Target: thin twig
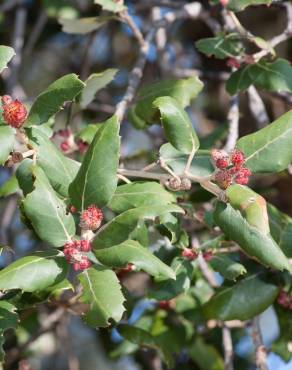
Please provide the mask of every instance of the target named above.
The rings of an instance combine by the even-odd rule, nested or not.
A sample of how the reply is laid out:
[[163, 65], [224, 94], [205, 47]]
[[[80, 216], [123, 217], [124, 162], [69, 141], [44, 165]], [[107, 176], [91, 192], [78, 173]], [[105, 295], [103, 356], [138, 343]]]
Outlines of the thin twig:
[[233, 346], [231, 334], [231, 330], [224, 324], [223, 323], [222, 334], [222, 338], [224, 353], [224, 365], [225, 365], [224, 369], [227, 370], [234, 370], [233, 361], [234, 354], [233, 351]]
[[128, 10], [122, 10], [124, 11], [120, 12], [120, 17], [122, 20], [124, 22], [129, 26], [132, 31], [134, 36], [137, 40], [141, 48], [142, 48], [145, 46], [145, 42], [143, 34], [141, 32], [134, 22], [132, 17], [129, 14]]
[[247, 90], [249, 102], [249, 107], [252, 114], [256, 122], [259, 129], [264, 127], [268, 124], [269, 120], [269, 118], [263, 101], [256, 89], [252, 84]]
[[224, 149], [228, 152], [232, 150], [235, 146], [237, 140], [239, 136], [239, 99], [238, 95], [234, 95], [230, 100], [230, 108], [227, 119], [228, 119], [228, 124], [229, 128], [227, 140]]
[[268, 370], [267, 363], [267, 356], [266, 349], [264, 345], [259, 323], [259, 318], [257, 315], [252, 321], [252, 337], [255, 349], [255, 353], [256, 359], [255, 358], [257, 370]]

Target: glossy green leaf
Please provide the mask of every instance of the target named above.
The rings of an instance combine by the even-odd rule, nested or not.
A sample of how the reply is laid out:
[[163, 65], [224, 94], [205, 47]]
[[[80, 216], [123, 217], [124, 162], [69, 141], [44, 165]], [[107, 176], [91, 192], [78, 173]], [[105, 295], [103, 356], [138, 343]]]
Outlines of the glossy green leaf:
[[224, 363], [222, 358], [219, 353], [215, 347], [206, 343], [202, 337], [197, 336], [191, 345], [189, 346], [188, 351], [190, 358], [193, 360], [200, 370], [224, 370]]
[[139, 221], [143, 220], [153, 220], [163, 214], [168, 213], [182, 213], [184, 212], [181, 208], [176, 205], [154, 205], [152, 206], [148, 206], [131, 209], [122, 213], [110, 221], [101, 228], [96, 235], [95, 239], [93, 241], [93, 245], [96, 250], [110, 247], [121, 243], [129, 239], [129, 236], [138, 225]]
[[203, 311], [207, 319], [216, 319], [225, 321], [238, 319], [243, 321], [251, 319], [265, 310], [273, 303], [278, 293], [278, 287], [269, 283], [267, 283], [259, 279], [256, 275], [252, 275], [231, 286], [220, 288], [204, 306]]
[[35, 231], [40, 238], [56, 247], [62, 246], [75, 235], [75, 224], [74, 219], [71, 213], [67, 214], [66, 205], [57, 195], [51, 186], [43, 171], [39, 168], [33, 168], [34, 184], [34, 190], [26, 196], [23, 202], [23, 207], [25, 214], [30, 221]]
[[19, 259], [0, 271], [0, 290], [6, 291], [13, 289], [19, 289], [25, 292], [31, 292], [40, 291], [63, 280], [67, 272], [67, 264], [64, 257], [58, 255], [58, 251], [54, 251], [47, 252], [40, 252], [33, 255], [24, 257]]
[[169, 300], [179, 295], [179, 294], [187, 292], [189, 290], [191, 283], [191, 277], [193, 270], [191, 262], [182, 258], [178, 257], [173, 260], [171, 267], [175, 274], [177, 280], [171, 280], [169, 279], [165, 281], [157, 282], [153, 288], [148, 293], [149, 298], [153, 298], [159, 300]]
[[79, 209], [83, 209], [92, 204], [96, 204], [97, 206], [101, 207], [107, 204], [115, 192], [117, 185], [117, 171], [119, 159], [120, 140], [119, 133], [119, 123], [115, 115], [106, 121], [103, 125], [97, 132], [92, 143], [86, 153], [81, 166], [73, 182], [70, 184], [69, 191], [72, 203]]
[[270, 230], [266, 202], [264, 198], [246, 186], [235, 184], [228, 187], [225, 193], [231, 206], [236, 209], [240, 211], [243, 216], [251, 226], [253, 226], [257, 229], [264, 234], [269, 234]]
[[0, 165], [3, 165], [6, 161], [7, 160], [10, 153], [13, 149], [14, 143], [14, 130], [9, 126], [5, 124], [0, 124]]
[[0, 186], [0, 197], [6, 197], [17, 192], [19, 189], [18, 181], [17, 180], [15, 175], [12, 175], [4, 184]]
[[80, 95], [78, 98], [80, 105], [83, 109], [90, 103], [94, 100], [95, 94], [106, 86], [114, 79], [116, 75], [118, 70], [116, 69], [108, 69], [104, 71], [103, 72], [91, 74], [85, 82], [85, 86]]
[[154, 255], [147, 249], [139, 244], [138, 242], [131, 240], [127, 240], [121, 244], [108, 248], [103, 249], [99, 249], [93, 250], [98, 260], [104, 265], [111, 267], [119, 268], [124, 267], [129, 263], [133, 263], [138, 270], [143, 270], [153, 276], [166, 278], [175, 279], [175, 274], [173, 270]]
[[15, 54], [15, 53], [14, 49], [8, 46], [0, 45], [0, 74], [6, 67], [7, 69], [7, 65], [11, 59], [12, 59]]
[[1, 363], [4, 359], [5, 354], [3, 350], [3, 346], [5, 338], [4, 337], [4, 332], [8, 329], [16, 328], [18, 323], [18, 316], [16, 312], [16, 307], [14, 306], [10, 303], [6, 301], [0, 301], [0, 361]]
[[234, 95], [240, 91], [246, 90], [250, 85], [254, 84], [258, 88], [269, 91], [282, 92], [292, 92], [292, 67], [288, 61], [284, 59], [278, 59], [275, 61], [270, 63], [264, 60], [259, 61], [258, 63], [246, 65], [232, 74], [226, 84], [226, 89], [230, 95]]
[[268, 213], [270, 226], [271, 234], [277, 243], [284, 253], [288, 258], [292, 258], [292, 218], [286, 214], [281, 212], [275, 207], [268, 203]]
[[172, 97], [164, 96], [156, 99], [153, 103], [154, 107], [155, 107], [159, 110], [161, 118], [161, 122], [167, 139], [172, 145], [176, 149], [186, 154], [196, 151], [199, 147], [199, 141], [188, 115], [178, 101]]
[[240, 263], [236, 262], [227, 256], [219, 255], [215, 254], [212, 258], [210, 262], [211, 267], [216, 271], [220, 273], [223, 277], [229, 280], [235, 280], [239, 277], [247, 272], [244, 266]]
[[244, 152], [247, 166], [253, 172], [278, 172], [287, 168], [292, 161], [292, 146], [290, 145], [292, 140], [292, 110], [284, 114], [271, 124], [260, 130], [252, 134], [242, 137], [237, 143], [237, 147]]
[[125, 9], [124, 2], [123, 0], [117, 0], [119, 1], [113, 0], [94, 0], [94, 3], [99, 5], [102, 6], [103, 9], [106, 10], [116, 13], [121, 11]]
[[216, 223], [229, 238], [234, 241], [250, 256], [254, 258], [262, 264], [279, 270], [290, 269], [290, 265], [288, 260], [270, 234], [265, 234], [261, 232], [255, 227], [249, 224], [245, 218], [242, 215], [239, 210], [234, 209], [230, 204], [225, 204], [221, 202], [217, 202], [214, 214], [214, 219]]
[[62, 26], [62, 31], [66, 33], [73, 34], [78, 34], [82, 35], [90, 33], [97, 30], [107, 23], [108, 21], [112, 19], [112, 17], [110, 16], [99, 16], [97, 17], [88, 17], [77, 19], [64, 18], [60, 18], [58, 21]]
[[80, 165], [79, 163], [63, 155], [51, 141], [50, 138], [37, 127], [33, 127], [26, 130], [28, 136], [30, 140], [30, 143], [37, 152], [37, 164], [42, 168], [49, 180], [55, 190], [62, 196], [67, 197], [69, 184], [73, 181], [79, 169]]
[[175, 196], [171, 193], [166, 190], [163, 186], [158, 183], [152, 182], [133, 182], [128, 184], [118, 186], [116, 191], [109, 203], [108, 207], [117, 213], [121, 213], [130, 209], [139, 207], [143, 206], [158, 205], [165, 205], [176, 202]]
[[26, 126], [37, 125], [48, 122], [49, 118], [56, 114], [62, 107], [64, 103], [69, 101], [73, 101], [76, 96], [81, 92], [84, 87], [84, 83], [78, 79], [77, 75], [73, 74], [69, 74], [64, 76], [57, 80], [53, 83], [44, 91], [38, 96], [32, 106], [28, 117], [26, 122]]
[[231, 58], [239, 56], [243, 50], [240, 40], [240, 36], [236, 33], [231, 33], [226, 35], [222, 34], [215, 37], [205, 38], [201, 39], [195, 43], [196, 46], [199, 51], [209, 56], [214, 56], [219, 59]]
[[118, 328], [119, 333], [127, 340], [135, 344], [139, 345], [139, 347], [144, 347], [153, 349], [157, 350], [162, 357], [163, 361], [169, 366], [167, 367], [173, 367], [173, 359], [167, 348], [166, 348], [160, 343], [159, 339], [155, 337], [145, 330], [138, 327], [127, 325], [119, 325]]
[[[177, 175], [182, 175], [185, 168], [187, 162], [188, 156], [181, 152], [177, 150], [170, 144], [165, 144], [160, 147], [159, 156], [164, 160], [165, 164], [169, 166]], [[196, 154], [192, 161], [189, 172], [192, 176], [203, 177], [211, 175], [214, 171], [214, 168], [210, 160], [210, 156], [209, 151], [203, 151], [199, 150]]]
[[158, 109], [153, 106], [153, 103], [158, 97], [169, 96], [178, 101], [183, 108], [189, 105], [191, 101], [199, 94], [203, 87], [202, 82], [196, 77], [192, 77], [187, 79], [173, 80], [166, 80], [152, 84], [141, 89], [137, 96], [138, 102], [132, 107], [130, 117], [133, 124], [139, 128], [141, 128], [147, 124], [157, 123], [159, 119]]
[[33, 191], [34, 187], [33, 169], [34, 167], [33, 160], [28, 158], [25, 158], [20, 164], [17, 169], [15, 174], [20, 188], [25, 196]]
[[89, 305], [88, 309], [84, 316], [84, 318], [87, 324], [94, 327], [106, 327], [110, 325], [109, 320], [112, 319], [116, 322], [120, 321], [125, 309], [123, 305], [124, 299], [118, 279], [116, 275], [113, 271], [100, 267], [92, 267], [77, 275], [83, 289], [81, 297], [81, 301]]

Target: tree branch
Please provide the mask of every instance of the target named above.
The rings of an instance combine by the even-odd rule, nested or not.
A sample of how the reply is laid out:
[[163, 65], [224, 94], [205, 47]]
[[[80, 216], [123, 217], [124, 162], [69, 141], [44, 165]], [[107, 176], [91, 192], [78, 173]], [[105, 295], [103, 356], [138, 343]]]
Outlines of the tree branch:
[[227, 140], [224, 148], [227, 152], [231, 151], [235, 146], [237, 140], [239, 136], [239, 99], [238, 95], [234, 95], [236, 96], [231, 97], [230, 104], [230, 109], [227, 117], [228, 121], [229, 128]]
[[255, 349], [256, 363], [257, 370], [268, 370], [266, 359], [266, 349], [263, 343], [262, 335], [260, 329], [259, 322], [259, 318], [257, 315], [252, 321], [252, 337]]

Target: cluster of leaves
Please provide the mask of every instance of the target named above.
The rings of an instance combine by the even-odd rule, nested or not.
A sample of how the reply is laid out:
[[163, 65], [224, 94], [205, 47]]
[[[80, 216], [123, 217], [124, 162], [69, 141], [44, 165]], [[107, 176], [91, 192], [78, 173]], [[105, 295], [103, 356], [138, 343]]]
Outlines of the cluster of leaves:
[[[7, 196], [17, 192], [21, 195], [20, 210], [22, 220], [49, 249], [17, 260], [0, 271], [0, 289], [3, 293], [0, 303], [2, 313], [0, 323], [1, 344], [5, 330], [17, 327], [18, 313], [24, 308], [48, 300], [56, 291], [74, 289], [68, 280], [68, 267], [61, 248], [73, 238], [79, 238], [78, 216], [68, 212], [72, 205], [80, 212], [93, 204], [105, 211], [107, 221], [92, 239], [91, 267], [76, 276], [81, 289], [80, 301], [87, 305], [82, 317], [88, 325], [94, 327], [108, 327], [113, 322], [125, 340], [112, 352], [113, 356], [134, 352], [142, 346], [156, 349], [170, 367], [173, 363], [173, 353], [179, 354], [182, 348], [186, 348], [191, 359], [200, 369], [224, 369], [223, 361], [218, 351], [193, 329], [209, 319], [224, 320], [249, 320], [267, 309], [276, 299], [280, 285], [290, 282], [291, 235], [292, 219], [267, 203], [264, 198], [246, 186], [232, 185], [225, 192], [227, 203], [216, 199], [212, 211], [205, 215], [204, 221], [211, 231], [201, 236], [197, 252], [212, 249], [213, 257], [208, 264], [211, 270], [219, 272], [225, 281], [217, 290], [206, 283], [196, 261], [190, 261], [181, 257], [182, 250], [190, 246], [192, 234], [188, 232], [186, 220], [197, 210], [190, 194], [170, 191], [156, 181], [135, 181], [122, 185], [118, 184], [118, 168], [120, 156], [120, 124], [115, 115], [102, 124], [90, 125], [76, 134], [89, 144], [86, 154], [78, 161], [64, 155], [52, 142], [54, 117], [68, 101], [80, 112], [93, 100], [97, 91], [106, 86], [114, 77], [117, 70], [109, 70], [91, 75], [84, 83], [74, 74], [66, 75], [53, 83], [37, 97], [30, 108], [28, 117], [19, 133], [26, 138], [23, 145], [35, 153], [34, 157], [22, 160], [15, 173], [0, 189], [1, 196]], [[136, 104], [131, 107], [130, 118], [135, 127], [144, 128], [154, 123], [161, 123], [167, 143], [161, 146], [158, 157], [178, 178], [186, 176], [204, 185], [207, 177], [214, 173], [208, 148], [200, 149], [200, 141], [185, 109], [203, 88], [203, 83], [196, 77], [186, 79], [162, 81], [140, 90]], [[286, 170], [292, 159], [292, 113], [291, 110], [263, 129], [239, 139], [236, 145], [244, 154], [247, 167], [254, 173], [272, 173]], [[270, 91], [292, 92], [292, 71], [288, 61], [277, 59], [271, 62], [264, 58], [251, 64], [245, 64], [228, 79], [226, 89], [232, 95], [245, 90], [251, 85]], [[118, 324], [125, 315], [125, 297], [129, 295], [118, 277], [117, 270], [131, 264], [153, 277], [146, 296], [156, 302], [134, 325]], [[244, 45], [240, 35], [231, 33], [201, 40], [196, 45], [201, 52], [220, 58], [238, 57], [244, 54]], [[4, 165], [16, 146], [17, 141], [16, 130], [0, 122], [0, 165]], [[287, 359], [289, 337], [284, 332], [288, 321], [285, 310], [278, 307], [281, 326], [281, 336], [274, 349]], [[100, 26], [101, 19], [83, 19], [73, 26], [81, 33], [90, 32]], [[10, 47], [0, 46], [0, 71], [4, 69], [15, 53]], [[271, 1], [230, 1], [228, 7], [235, 12], [250, 5], [267, 3]], [[112, 13], [123, 11], [124, 5], [119, 1], [95, 1]], [[220, 252], [221, 247], [236, 242], [242, 251], [226, 255]], [[155, 253], [150, 247], [149, 236], [163, 239], [162, 247]], [[157, 310], [157, 301], [174, 301], [169, 311]], [[71, 32], [72, 24], [62, 21], [64, 31]], [[136, 306], [132, 299], [127, 302], [129, 314]], [[165, 176], [164, 169], [159, 169], [156, 174]], [[191, 167], [185, 172], [189, 157]], [[215, 225], [220, 227], [220, 233], [214, 230]]]

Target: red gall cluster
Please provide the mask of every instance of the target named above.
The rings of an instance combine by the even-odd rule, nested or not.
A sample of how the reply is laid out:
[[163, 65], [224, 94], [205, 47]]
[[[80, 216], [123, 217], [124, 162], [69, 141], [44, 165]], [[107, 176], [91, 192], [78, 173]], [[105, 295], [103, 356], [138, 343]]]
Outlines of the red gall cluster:
[[2, 103], [3, 113], [2, 113], [4, 121], [9, 125], [12, 127], [16, 128], [20, 128], [23, 124], [25, 121], [27, 117], [27, 110], [23, 104], [18, 100], [14, 100], [8, 95], [4, 95], [1, 99]]
[[218, 170], [215, 175], [215, 180], [221, 189], [226, 189], [233, 183], [244, 185], [248, 183], [251, 174], [250, 170], [246, 167], [244, 167], [245, 158], [243, 152], [237, 149], [233, 150], [229, 156], [224, 150], [213, 149], [211, 152], [211, 158], [215, 166]]
[[283, 290], [281, 290], [278, 296], [277, 300], [278, 304], [287, 309], [288, 309], [292, 310], [292, 295], [290, 294], [289, 294]]
[[85, 270], [91, 266], [91, 264], [86, 254], [84, 253], [87, 253], [91, 251], [91, 245], [89, 241], [87, 240], [74, 240], [70, 242], [68, 242], [64, 245], [64, 249], [63, 251], [66, 259], [68, 263], [72, 264], [75, 271], [81, 270]]
[[[199, 255], [199, 253], [190, 248], [185, 248], [182, 252], [182, 257], [189, 260], [189, 261], [193, 261], [197, 259]], [[213, 252], [210, 250], [209, 250], [202, 253], [202, 256], [206, 262], [210, 261], [211, 260], [213, 256]]]
[[54, 133], [53, 138], [52, 138], [56, 145], [60, 148], [62, 152], [67, 153], [69, 153], [77, 150], [82, 154], [84, 154], [88, 148], [88, 144], [82, 140], [80, 139], [75, 140], [73, 133], [68, 129], [60, 129]]
[[103, 219], [103, 214], [101, 210], [94, 205], [90, 205], [88, 208], [81, 213], [80, 218], [79, 226], [84, 230], [95, 230], [99, 228]]

